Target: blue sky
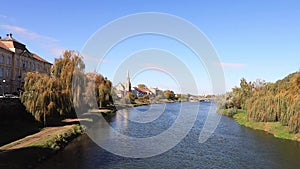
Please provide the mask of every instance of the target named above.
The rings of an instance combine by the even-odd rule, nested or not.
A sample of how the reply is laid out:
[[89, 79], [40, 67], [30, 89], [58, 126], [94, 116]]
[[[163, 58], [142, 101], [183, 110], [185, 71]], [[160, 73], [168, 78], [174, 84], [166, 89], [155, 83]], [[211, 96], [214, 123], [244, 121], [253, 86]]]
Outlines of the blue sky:
[[[268, 81], [275, 81], [287, 75], [300, 69], [300, 1], [257, 0], [249, 1], [218, 0], [206, 1], [186, 1], [166, 0], [162, 1], [154, 0], [124, 0], [120, 1], [106, 0], [92, 2], [74, 1], [15, 1], [13, 5], [9, 0], [2, 0], [0, 15], [0, 33], [2, 37], [9, 33], [13, 33], [15, 38], [27, 45], [28, 49], [51, 61], [60, 55], [63, 49], [70, 49], [81, 51], [88, 39], [99, 29], [115, 19], [131, 14], [145, 12], [162, 12], [178, 16], [190, 22], [196, 26], [204, 33], [214, 46], [218, 54], [224, 70], [227, 91], [239, 84], [239, 80], [243, 77], [252, 81], [258, 78]], [[134, 76], [133, 85], [137, 83], [145, 83], [150, 87], [176, 88], [176, 82], [162, 72], [152, 70]], [[195, 65], [179, 53], [179, 55], [191, 68], [194, 73], [200, 93], [210, 93], [210, 85], [203, 68]], [[146, 47], [156, 47], [160, 45], [177, 54], [176, 48], [163, 44], [171, 40], [158, 40], [162, 43], [157, 44], [157, 37], [132, 38], [132, 44], [137, 45], [137, 50]], [[100, 72], [110, 79], [114, 78], [114, 69], [125, 56], [126, 46], [119, 50], [120, 55], [111, 56]], [[150, 42], [141, 45], [138, 40]]]

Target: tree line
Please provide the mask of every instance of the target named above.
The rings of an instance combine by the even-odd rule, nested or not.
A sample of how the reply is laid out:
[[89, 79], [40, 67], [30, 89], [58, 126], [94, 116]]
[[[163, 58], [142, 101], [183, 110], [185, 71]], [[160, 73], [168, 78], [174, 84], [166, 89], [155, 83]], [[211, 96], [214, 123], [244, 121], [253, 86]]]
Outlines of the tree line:
[[[79, 53], [71, 50], [66, 50], [61, 58], [56, 59], [51, 69], [50, 75], [37, 72], [27, 72], [24, 83], [24, 90], [20, 96], [21, 101], [29, 112], [34, 116], [37, 121], [42, 122], [45, 126], [48, 125], [59, 123], [62, 119], [70, 117], [76, 117], [76, 112], [84, 112], [93, 107], [104, 107], [112, 104], [111, 89], [113, 83], [99, 74], [93, 73], [84, 73], [85, 66]], [[96, 97], [96, 101], [90, 100]]]
[[254, 82], [248, 82], [243, 78], [240, 83], [240, 87], [233, 88], [231, 92], [227, 93], [223, 99], [219, 99], [218, 103], [221, 109], [228, 109], [231, 115], [237, 113], [237, 109], [242, 109], [246, 110], [248, 120], [251, 120], [259, 122], [280, 122], [284, 126], [288, 126], [290, 131], [290, 132], [297, 133], [300, 131], [300, 72], [296, 72], [289, 75], [283, 79], [278, 81], [274, 83], [267, 83], [262, 80], [258, 80]]

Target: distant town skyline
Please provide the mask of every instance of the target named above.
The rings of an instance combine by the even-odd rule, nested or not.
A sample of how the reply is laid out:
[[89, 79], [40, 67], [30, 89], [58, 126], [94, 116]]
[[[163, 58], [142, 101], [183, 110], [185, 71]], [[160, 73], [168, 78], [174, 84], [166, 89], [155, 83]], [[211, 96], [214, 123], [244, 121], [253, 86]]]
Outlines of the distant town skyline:
[[[28, 49], [37, 53], [48, 61], [53, 62], [55, 58], [59, 57], [64, 49], [70, 49], [81, 51], [88, 39], [99, 29], [114, 20], [127, 15], [145, 12], [157, 12], [168, 13], [182, 18], [195, 25], [204, 33], [214, 46], [220, 58], [220, 65], [223, 69], [226, 82], [226, 90], [228, 91], [233, 87], [239, 85], [239, 80], [244, 77], [248, 80], [262, 79], [273, 82], [284, 77], [288, 74], [299, 70], [300, 66], [300, 19], [300, 2], [291, 0], [286, 1], [272, 0], [261, 1], [257, 0], [251, 1], [189, 1], [185, 2], [168, 0], [164, 1], [126, 1], [104, 1], [84, 3], [69, 1], [15, 1], [19, 5], [12, 6], [11, 1], [3, 0], [0, 15], [0, 35], [4, 36], [8, 33], [12, 33], [15, 38], [26, 44]], [[209, 93], [211, 89], [209, 78], [203, 65], [191, 61], [193, 55], [179, 43], [171, 39], [152, 35], [147, 36], [134, 37], [116, 46], [105, 58], [102, 62], [100, 73], [112, 80], [114, 79], [116, 68], [124, 58], [136, 51], [147, 48], [161, 48], [172, 52], [188, 66], [195, 77], [200, 93]], [[132, 84], [144, 83], [150, 87], [161, 87], [176, 90], [177, 85], [173, 78], [161, 70], [146, 70], [137, 74], [132, 74]]]

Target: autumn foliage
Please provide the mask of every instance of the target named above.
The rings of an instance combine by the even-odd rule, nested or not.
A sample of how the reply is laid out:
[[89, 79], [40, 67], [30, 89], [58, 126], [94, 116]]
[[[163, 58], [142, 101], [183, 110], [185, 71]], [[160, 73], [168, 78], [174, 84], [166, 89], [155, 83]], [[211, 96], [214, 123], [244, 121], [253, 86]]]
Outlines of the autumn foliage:
[[248, 120], [251, 120], [261, 122], [280, 122], [284, 126], [288, 126], [290, 131], [290, 132], [297, 133], [300, 131], [300, 72], [296, 72], [289, 75], [283, 79], [278, 81], [274, 83], [265, 83], [264, 81], [252, 82], [248, 82], [244, 79], [241, 80], [240, 87], [234, 88], [232, 92], [228, 93], [226, 96], [226, 100], [222, 102], [221, 107], [228, 109], [245, 109], [247, 113]]
[[[85, 66], [79, 53], [69, 50], [64, 52], [63, 56], [60, 58], [55, 60], [55, 62], [51, 69], [51, 75], [34, 72], [30, 72], [26, 74], [24, 86], [24, 91], [21, 95], [21, 101], [29, 112], [34, 116], [37, 121], [44, 123], [44, 125], [59, 123], [64, 118], [76, 116], [75, 110], [80, 110], [80, 112], [85, 112], [88, 108], [95, 107], [102, 107], [111, 104], [111, 95], [110, 97], [111, 82], [100, 75], [94, 73], [93, 75], [84, 73]], [[95, 98], [95, 104], [93, 104], [91, 98]]]

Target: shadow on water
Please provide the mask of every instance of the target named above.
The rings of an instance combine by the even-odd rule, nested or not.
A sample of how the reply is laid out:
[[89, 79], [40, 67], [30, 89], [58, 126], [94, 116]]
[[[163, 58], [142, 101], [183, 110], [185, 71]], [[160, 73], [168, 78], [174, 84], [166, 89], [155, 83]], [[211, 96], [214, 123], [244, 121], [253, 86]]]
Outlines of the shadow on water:
[[[209, 106], [203, 103], [202, 108], [193, 127], [189, 133], [180, 143], [170, 150], [162, 154], [148, 158], [140, 159], [126, 158], [115, 155], [101, 148], [88, 137], [88, 135], [84, 134], [76, 138], [66, 146], [64, 150], [59, 151], [52, 156], [54, 152], [50, 149], [33, 147], [20, 149], [4, 152], [0, 152], [0, 169], [13, 168], [33, 168], [50, 169], [54, 168], [58, 169], [75, 168], [81, 169], [128, 168], [218, 168], [272, 168], [277, 169], [286, 168], [297, 169], [300, 165], [300, 144], [296, 142], [278, 139], [264, 132], [254, 130], [240, 126], [232, 118], [223, 117], [212, 137], [202, 144], [199, 144], [198, 140], [200, 131], [206, 118]], [[109, 121], [111, 126], [128, 135], [133, 134], [137, 136], [147, 136], [160, 133], [160, 129], [167, 129], [172, 123], [171, 118], [175, 118], [174, 113], [176, 110], [176, 104], [169, 104], [164, 113], [159, 119], [149, 124], [139, 125], [135, 123], [128, 123], [125, 118], [118, 118], [120, 114], [104, 116]], [[87, 126], [92, 127], [95, 121], [99, 120], [99, 114], [87, 114], [81, 117], [91, 119], [91, 121], [82, 121]], [[185, 103], [193, 108], [194, 103]], [[127, 115], [133, 115], [130, 110]]]
[[[294, 169], [298, 169], [300, 165], [300, 144], [296, 142], [278, 139], [269, 134], [240, 126], [232, 119], [225, 117], [222, 118], [218, 127], [214, 133], [205, 143], [199, 144], [198, 140], [200, 131], [206, 118], [209, 106], [201, 102], [202, 107], [196, 121], [194, 126], [186, 137], [177, 145], [170, 150], [162, 154], [147, 158], [126, 158], [115, 155], [101, 148], [95, 143], [85, 134], [72, 141], [64, 150], [59, 152], [55, 155], [38, 165], [37, 168], [44, 169], [50, 169], [54, 168], [59, 169], [71, 168], [86, 169], [93, 169], [146, 168], [217, 168], [221, 169], [226, 168], [259, 168], [263, 169], [265, 168], [280, 169], [285, 168]], [[110, 125], [119, 131], [128, 135], [133, 134], [137, 136], [147, 136], [159, 133], [153, 128], [161, 129], [165, 129], [169, 127], [170, 121], [176, 110], [176, 104], [169, 104], [164, 115], [160, 116], [160, 118], [153, 123], [143, 125], [139, 125], [131, 122], [127, 124], [126, 118], [118, 118], [119, 114], [110, 119]], [[184, 103], [192, 108], [197, 103]], [[130, 110], [127, 115], [133, 115]], [[98, 116], [93, 115], [96, 121]], [[126, 140], [119, 140], [122, 141], [126, 143]]]
[[55, 152], [51, 149], [45, 148], [32, 147], [28, 147], [30, 148], [25, 148], [17, 149], [3, 152], [0, 152], [0, 168], [3, 169], [17, 169], [32, 168], [45, 159], [50, 155], [54, 153]]

